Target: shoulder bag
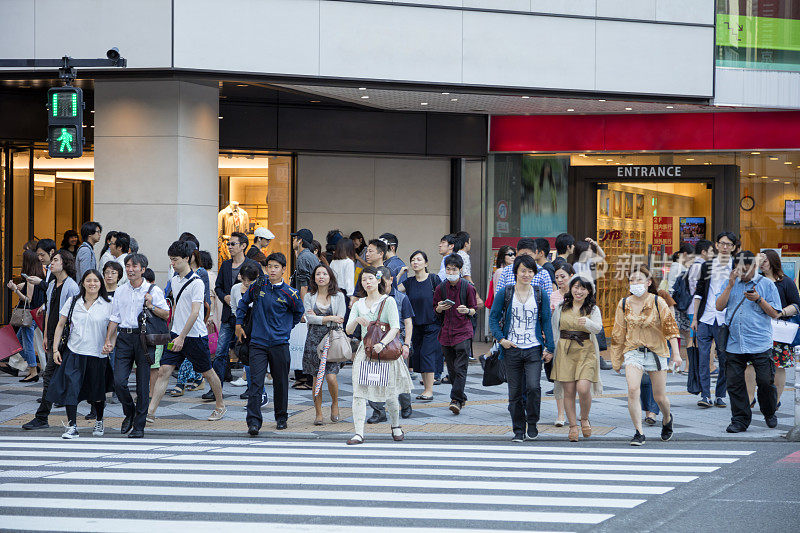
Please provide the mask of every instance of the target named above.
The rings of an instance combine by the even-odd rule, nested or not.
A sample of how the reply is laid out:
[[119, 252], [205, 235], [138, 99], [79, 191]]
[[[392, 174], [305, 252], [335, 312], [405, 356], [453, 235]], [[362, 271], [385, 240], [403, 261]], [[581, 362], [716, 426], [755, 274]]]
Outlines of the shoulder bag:
[[317, 353], [321, 357], [323, 353], [326, 339], [330, 342], [327, 354], [327, 361], [333, 363], [349, 361], [353, 360], [353, 355], [351, 345], [349, 339], [341, 328], [331, 329], [321, 341], [318, 346]]
[[30, 309], [28, 306], [29, 302], [26, 298], [22, 308], [15, 308], [12, 310], [12, 314], [10, 318], [9, 324], [14, 327], [29, 327], [33, 325], [33, 317]]
[[402, 345], [397, 336], [393, 340], [383, 347], [380, 353], [375, 353], [373, 349], [374, 345], [381, 342], [381, 340], [391, 328], [389, 324], [381, 321], [383, 307], [388, 297], [385, 297], [381, 303], [376, 319], [368, 324], [366, 334], [363, 341], [366, 354], [369, 359], [377, 359], [381, 361], [392, 361], [398, 359], [402, 353]]
[[[717, 348], [727, 353], [727, 347], [729, 335], [730, 331], [729, 324], [722, 324], [719, 328], [717, 339]], [[739, 308], [746, 299], [746, 296], [743, 295], [741, 300], [734, 310], [731, 316], [730, 322], [732, 322], [735, 315]]]
[[[142, 310], [138, 317], [140, 326], [140, 338], [144, 349], [161, 345], [165, 345], [171, 341], [170, 330], [168, 321], [159, 317], [151, 310], [147, 309], [144, 303]], [[146, 294], [150, 294], [155, 284], [151, 284]], [[182, 289], [186, 287], [187, 283]]]
[[60, 338], [58, 344], [58, 349], [59, 353], [63, 356], [67, 349], [68, 341], [70, 336], [71, 330], [71, 320], [75, 306], [80, 296], [77, 295], [73, 297], [68, 313], [67, 319]]

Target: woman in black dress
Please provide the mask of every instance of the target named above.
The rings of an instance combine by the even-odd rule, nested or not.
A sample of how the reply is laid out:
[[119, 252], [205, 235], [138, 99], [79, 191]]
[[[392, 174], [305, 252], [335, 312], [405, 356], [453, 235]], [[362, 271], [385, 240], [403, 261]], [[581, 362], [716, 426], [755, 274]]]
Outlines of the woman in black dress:
[[405, 292], [411, 303], [414, 312], [413, 323], [412, 348], [410, 367], [421, 373], [424, 389], [416, 398], [423, 401], [431, 401], [433, 397], [434, 375], [442, 373], [443, 361], [443, 355], [438, 338], [440, 327], [436, 320], [433, 303], [434, 290], [441, 282], [438, 276], [427, 272], [428, 259], [425, 252], [418, 250], [411, 254], [409, 263], [414, 274], [397, 286], [399, 290]]
[[[68, 426], [61, 438], [72, 439], [79, 437], [76, 421], [78, 403], [85, 400], [92, 405], [96, 414], [96, 420], [93, 436], [100, 436], [104, 434], [103, 412], [107, 393], [113, 390], [113, 375], [107, 354], [104, 350], [105, 337], [111, 313], [111, 305], [100, 272], [92, 268], [85, 272], [80, 283], [80, 292], [77, 297], [69, 298], [59, 312], [59, 321], [55, 329], [53, 360], [58, 366], [52, 378], [47, 394], [48, 401], [65, 405], [68, 418]], [[66, 348], [60, 344], [62, 336], [66, 338]]]

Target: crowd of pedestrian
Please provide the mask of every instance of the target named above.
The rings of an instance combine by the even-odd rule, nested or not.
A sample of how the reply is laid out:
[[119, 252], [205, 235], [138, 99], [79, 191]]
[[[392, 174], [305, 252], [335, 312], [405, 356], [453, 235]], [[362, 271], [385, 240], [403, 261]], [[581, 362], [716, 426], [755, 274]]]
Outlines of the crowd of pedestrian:
[[[324, 248], [307, 228], [291, 233], [295, 267], [287, 284], [287, 257], [268, 250], [273, 233], [257, 227], [252, 247], [247, 235], [233, 231], [227, 243], [230, 257], [214, 273], [210, 256], [192, 233], [184, 233], [163, 252], [170, 260], [167, 284], [161, 289], [133, 237], [122, 231], [104, 232], [99, 222], [86, 222], [78, 232], [67, 231], [59, 249], [53, 239], [41, 239], [23, 252], [22, 281], [7, 282], [17, 299], [17, 332], [29, 370], [21, 382], [43, 381], [39, 409], [24, 429], [46, 428], [53, 405], [65, 406], [68, 422], [63, 438], [78, 438], [77, 405], [84, 400], [90, 404], [95, 436], [103, 436], [106, 401], [120, 401], [125, 416], [120, 430], [132, 438], [143, 437], [146, 426], [155, 422], [162, 397], [210, 387], [200, 398], [215, 402], [208, 421], [225, 418], [224, 384], [231, 379], [231, 357], [243, 365], [244, 375], [231, 385], [246, 386], [247, 432], [257, 436], [263, 424], [262, 408], [270, 402], [265, 383], [272, 382], [275, 429], [287, 429], [291, 360], [289, 346], [292, 330], [304, 321], [307, 327], [301, 367], [294, 369], [294, 389], [312, 391], [316, 425], [325, 424], [322, 389], [326, 386], [330, 398], [329, 421], [340, 422], [338, 371], [345, 365], [352, 365], [353, 446], [364, 442], [364, 425], [389, 422], [393, 440], [404, 440], [400, 419], [411, 417], [416, 374], [422, 389], [415, 402], [432, 402], [435, 384], [450, 384], [449, 409], [456, 416], [468, 406], [467, 379], [479, 311], [485, 307], [494, 344], [489, 354], [503, 366], [514, 442], [537, 439], [540, 417], [542, 372], [552, 384], [557, 408], [556, 426], [569, 425], [568, 441], [591, 437], [591, 399], [603, 393], [601, 370], [626, 371], [629, 412], [635, 433], [630, 445], [644, 445], [643, 424], [653, 425], [661, 413], [661, 440], [672, 439], [674, 414], [666, 392], [667, 372], [694, 373], [699, 379], [699, 408], [731, 407], [730, 433], [747, 430], [756, 401], [769, 427], [777, 426], [775, 413], [785, 381], [785, 369], [793, 364], [793, 342], [773, 340], [773, 320], [791, 320], [800, 313], [800, 295], [794, 282], [784, 274], [778, 253], [740, 251], [738, 238], [731, 232], [678, 249], [660, 286], [646, 265], [632, 265], [625, 273], [630, 293], [617, 303], [607, 341], [596, 281], [609, 269], [600, 243], [562, 233], [555, 240], [555, 255], [547, 238], [524, 238], [497, 251], [484, 302], [472, 277], [469, 233], [446, 234], [439, 242], [440, 267], [430, 273], [428, 255], [418, 249], [402, 260], [397, 236], [389, 232], [369, 241], [359, 232], [328, 231]], [[700, 357], [684, 368], [688, 344], [696, 343]], [[127, 385], [135, 367], [135, 399]], [[45, 357], [37, 358], [37, 334]], [[710, 384], [715, 373], [714, 401]]]

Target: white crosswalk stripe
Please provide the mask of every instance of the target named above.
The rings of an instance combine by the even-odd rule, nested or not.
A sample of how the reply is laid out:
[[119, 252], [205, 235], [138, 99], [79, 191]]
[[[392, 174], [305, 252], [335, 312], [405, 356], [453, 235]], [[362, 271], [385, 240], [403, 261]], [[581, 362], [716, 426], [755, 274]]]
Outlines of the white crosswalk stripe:
[[3, 530], [54, 531], [159, 531], [190, 520], [194, 531], [242, 531], [272, 528], [283, 531], [348, 532], [381, 532], [402, 528], [402, 532], [448, 533], [458, 531], [537, 531], [579, 529], [598, 524], [707, 473], [714, 472], [754, 452], [717, 450], [642, 449], [573, 447], [540, 445], [498, 446], [483, 444], [479, 447], [444, 443], [369, 443], [354, 448], [330, 441], [231, 441], [164, 439], [137, 441], [89, 438], [70, 441], [38, 436], [33, 438], [0, 436], [0, 513]]

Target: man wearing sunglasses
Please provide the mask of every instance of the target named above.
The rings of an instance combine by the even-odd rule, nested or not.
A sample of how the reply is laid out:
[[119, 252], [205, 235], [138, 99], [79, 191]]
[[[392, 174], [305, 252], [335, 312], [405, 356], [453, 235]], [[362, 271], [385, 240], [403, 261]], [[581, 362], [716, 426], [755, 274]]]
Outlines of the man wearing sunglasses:
[[[239, 272], [243, 264], [250, 262], [258, 268], [258, 272], [262, 272], [261, 265], [245, 256], [249, 243], [249, 238], [242, 232], [233, 232], [227, 243], [231, 258], [222, 262], [219, 267], [219, 271], [216, 281], [214, 291], [218, 298], [224, 302], [219, 331], [217, 347], [212, 367], [223, 385], [227, 371], [229, 347], [234, 338], [235, 318], [231, 310], [231, 288], [238, 282]], [[214, 401], [215, 397], [211, 389], [201, 396], [205, 401]]]

